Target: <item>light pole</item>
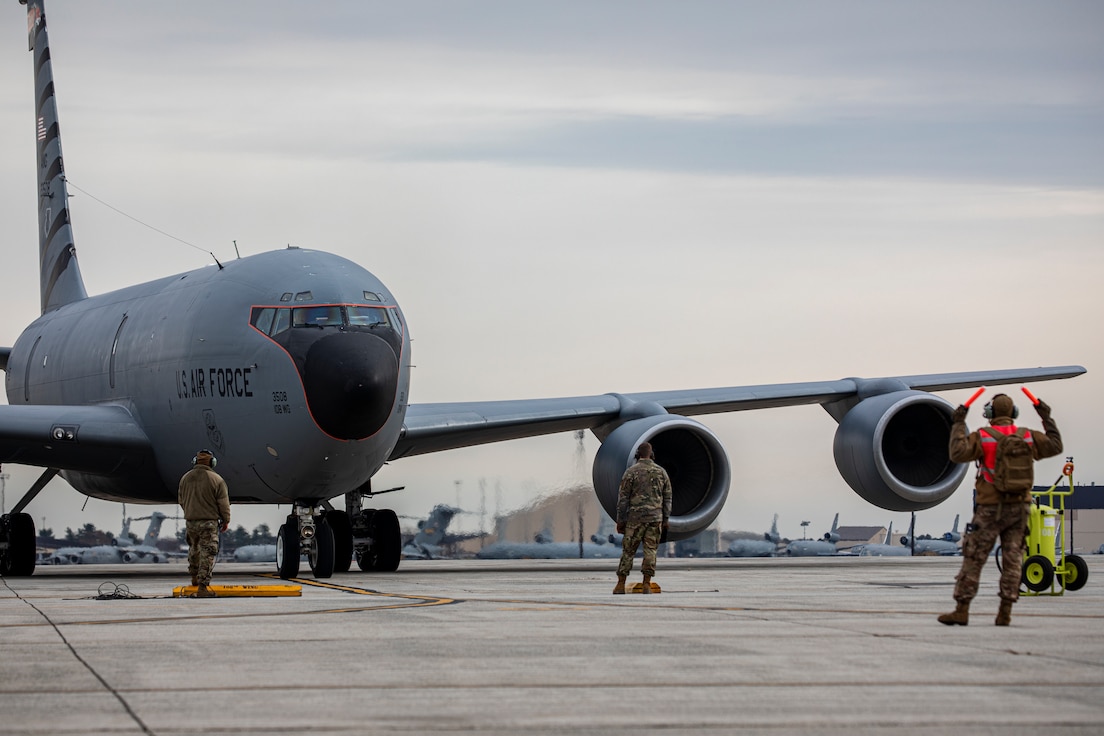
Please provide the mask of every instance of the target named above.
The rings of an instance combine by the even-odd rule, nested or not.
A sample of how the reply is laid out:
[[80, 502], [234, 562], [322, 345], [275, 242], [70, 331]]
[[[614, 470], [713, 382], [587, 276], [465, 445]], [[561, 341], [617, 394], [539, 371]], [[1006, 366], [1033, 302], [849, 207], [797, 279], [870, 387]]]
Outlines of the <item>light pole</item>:
[[803, 530], [803, 540], [807, 539], [806, 538], [806, 529], [809, 525], [811, 521], [802, 521], [800, 524]]

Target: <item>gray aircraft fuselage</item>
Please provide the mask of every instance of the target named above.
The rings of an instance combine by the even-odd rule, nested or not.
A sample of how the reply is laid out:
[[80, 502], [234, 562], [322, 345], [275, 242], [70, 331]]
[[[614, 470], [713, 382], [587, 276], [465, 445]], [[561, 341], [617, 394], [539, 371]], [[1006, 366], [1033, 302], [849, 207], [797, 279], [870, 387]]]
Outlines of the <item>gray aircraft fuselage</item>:
[[227, 480], [233, 502], [278, 503], [321, 501], [363, 486], [383, 464], [399, 439], [409, 393], [409, 335], [398, 304], [378, 278], [349, 260], [319, 251], [291, 248], [251, 256], [76, 301], [45, 313], [23, 332], [7, 357], [6, 392], [10, 405], [117, 405], [129, 412], [147, 435], [150, 458], [106, 455], [101, 474], [62, 470], [63, 477], [84, 494], [111, 500], [175, 503], [178, 481], [198, 448], [209, 448], [219, 460], [217, 469]]

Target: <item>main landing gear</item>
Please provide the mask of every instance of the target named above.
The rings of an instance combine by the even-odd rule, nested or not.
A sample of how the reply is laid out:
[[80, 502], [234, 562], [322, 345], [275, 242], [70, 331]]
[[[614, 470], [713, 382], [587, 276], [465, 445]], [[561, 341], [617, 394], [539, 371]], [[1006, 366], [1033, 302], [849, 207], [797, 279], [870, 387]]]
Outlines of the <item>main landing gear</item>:
[[315, 578], [330, 578], [334, 572], [348, 572], [354, 555], [361, 571], [394, 572], [399, 566], [402, 542], [397, 514], [389, 509], [362, 509], [361, 504], [364, 496], [371, 496], [371, 490], [346, 493], [346, 511], [335, 510], [328, 502], [319, 507], [296, 504], [277, 534], [276, 552], [278, 573], [282, 579], [298, 577], [301, 555], [305, 555]]
[[45, 471], [13, 508], [10, 513], [0, 516], [0, 576], [13, 577], [32, 575], [35, 569], [37, 556], [35, 527], [32, 517], [22, 511], [54, 476], [58, 474], [58, 469], [50, 468]]
[[0, 516], [0, 575], [7, 577], [29, 576], [33, 574], [36, 564], [36, 533], [32, 517], [25, 513], [13, 513]]

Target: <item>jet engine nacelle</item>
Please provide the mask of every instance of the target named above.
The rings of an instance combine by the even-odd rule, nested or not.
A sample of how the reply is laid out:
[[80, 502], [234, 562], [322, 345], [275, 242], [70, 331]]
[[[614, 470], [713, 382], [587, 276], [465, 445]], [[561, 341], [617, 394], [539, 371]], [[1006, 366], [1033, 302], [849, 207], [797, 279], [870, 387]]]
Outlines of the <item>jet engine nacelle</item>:
[[138, 556], [132, 552], [127, 552], [122, 555], [123, 562], [128, 563], [135, 562], [138, 558]]
[[730, 464], [721, 443], [711, 431], [700, 423], [679, 415], [661, 414], [632, 420], [618, 427], [606, 437], [595, 458], [592, 475], [595, 491], [602, 506], [611, 517], [616, 519], [618, 492], [621, 478], [627, 468], [635, 462], [635, 453], [640, 444], [646, 441], [652, 444], [656, 461], [667, 471], [672, 483], [672, 509], [669, 521], [668, 540], [675, 541], [690, 538], [708, 527], [720, 512], [727, 497], [731, 476]]
[[948, 451], [953, 406], [941, 398], [925, 392], [905, 390], [872, 396], [861, 401], [844, 415], [835, 434], [833, 449], [836, 465], [846, 482], [865, 500], [887, 510], [904, 512], [928, 509], [947, 499], [961, 485], [969, 466], [950, 462]]

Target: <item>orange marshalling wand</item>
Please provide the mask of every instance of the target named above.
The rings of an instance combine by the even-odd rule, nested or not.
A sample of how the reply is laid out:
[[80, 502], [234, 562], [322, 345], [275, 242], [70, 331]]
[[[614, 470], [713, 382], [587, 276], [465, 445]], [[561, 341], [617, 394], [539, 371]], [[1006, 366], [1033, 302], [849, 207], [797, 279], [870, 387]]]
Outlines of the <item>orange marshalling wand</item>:
[[1033, 393], [1025, 386], [1020, 388], [1023, 392], [1032, 403], [1034, 405], [1039, 405], [1039, 399], [1033, 395]]
[[973, 402], [985, 391], [986, 387], [982, 386], [975, 391], [975, 393], [966, 400], [963, 405], [966, 407], [970, 407]]

